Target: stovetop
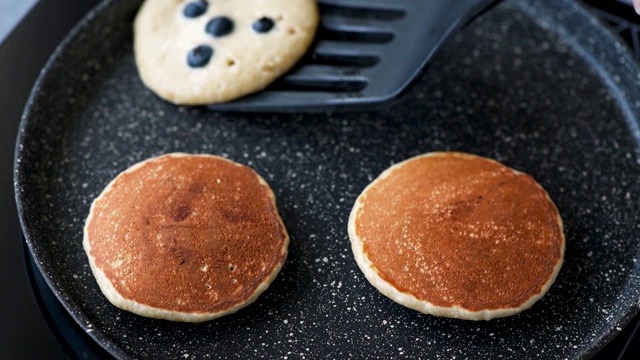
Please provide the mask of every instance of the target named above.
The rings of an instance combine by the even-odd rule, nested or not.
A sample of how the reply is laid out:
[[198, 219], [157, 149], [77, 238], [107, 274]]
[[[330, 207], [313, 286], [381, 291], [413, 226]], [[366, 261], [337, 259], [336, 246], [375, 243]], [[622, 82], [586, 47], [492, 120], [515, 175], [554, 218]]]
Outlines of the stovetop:
[[[50, 291], [29, 255], [21, 235], [13, 194], [12, 168], [15, 139], [21, 114], [31, 88], [41, 68], [58, 43], [75, 23], [92, 7], [100, 1], [94, 0], [40, 0], [9, 37], [0, 44], [0, 167], [0, 235], [0, 252], [3, 258], [0, 262], [0, 284], [3, 290], [3, 304], [0, 308], [0, 352], [3, 358], [16, 358], [25, 359], [38, 358], [57, 359], [74, 358], [87, 359], [108, 357], [107, 353], [79, 328]], [[625, 3], [602, 0], [584, 0], [585, 4], [630, 46], [632, 53], [640, 60], [640, 17]], [[593, 359], [628, 359], [640, 349], [640, 315], [638, 313], [616, 338], [597, 354]]]

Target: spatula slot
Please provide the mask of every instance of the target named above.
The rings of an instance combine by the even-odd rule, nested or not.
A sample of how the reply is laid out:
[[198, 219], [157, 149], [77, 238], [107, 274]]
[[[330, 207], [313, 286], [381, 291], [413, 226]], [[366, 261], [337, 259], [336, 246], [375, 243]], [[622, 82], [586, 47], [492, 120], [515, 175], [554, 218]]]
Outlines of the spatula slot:
[[373, 31], [369, 32], [336, 31], [321, 26], [318, 30], [318, 34], [317, 37], [325, 40], [346, 41], [350, 42], [373, 43], [388, 43], [394, 38], [394, 34], [387, 32], [377, 32]]
[[309, 63], [321, 65], [338, 66], [345, 66], [362, 67], [360, 68], [375, 66], [380, 60], [380, 58], [376, 56], [370, 56], [364, 55], [360, 56], [350, 55], [333, 55], [327, 54], [315, 53], [309, 58]]
[[383, 20], [387, 20], [391, 21], [400, 19], [404, 17], [406, 13], [403, 9], [394, 8], [395, 4], [390, 0], [387, 7], [372, 6], [376, 4], [365, 5], [364, 3], [362, 6], [356, 5], [355, 6], [349, 5], [336, 5], [332, 4], [328, 1], [324, 2], [319, 2], [319, 10], [324, 15], [337, 15], [355, 18], [363, 18]]
[[367, 82], [363, 80], [343, 81], [306, 80], [283, 79], [269, 86], [269, 90], [274, 91], [289, 91], [310, 92], [314, 91], [333, 92], [353, 92], [360, 91], [367, 86]]

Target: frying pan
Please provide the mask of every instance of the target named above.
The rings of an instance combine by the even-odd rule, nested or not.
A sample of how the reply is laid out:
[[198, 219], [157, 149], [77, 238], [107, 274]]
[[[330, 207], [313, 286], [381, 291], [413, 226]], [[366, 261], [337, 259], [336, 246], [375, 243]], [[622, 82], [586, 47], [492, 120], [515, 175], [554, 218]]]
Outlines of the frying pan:
[[[574, 1], [508, 0], [485, 14], [451, 40], [413, 88], [397, 103], [376, 111], [303, 114], [232, 114], [175, 106], [156, 98], [138, 79], [133, 57], [131, 23], [140, 1], [113, 0], [102, 3], [71, 32], [47, 63], [30, 97], [19, 130], [15, 160], [16, 197], [25, 238], [36, 263], [51, 289], [82, 328], [116, 358], [345, 358], [541, 358], [546, 359], [589, 358], [613, 338], [638, 310], [640, 286], [640, 201], [640, 87], [640, 70], [621, 43]], [[566, 262], [550, 292], [530, 309], [515, 316], [482, 323], [426, 316], [393, 303], [368, 285], [352, 258], [346, 227], [349, 210], [360, 191], [385, 168], [410, 156], [437, 150], [464, 151], [493, 158], [532, 176], [547, 189], [564, 219], [567, 241]], [[92, 201], [116, 174], [142, 159], [174, 151], [217, 154], [251, 166], [268, 181], [277, 196], [280, 212], [291, 236], [290, 256], [279, 276], [256, 303], [231, 316], [200, 324], [184, 324], [144, 318], [114, 308], [100, 293], [82, 249], [82, 227]]]

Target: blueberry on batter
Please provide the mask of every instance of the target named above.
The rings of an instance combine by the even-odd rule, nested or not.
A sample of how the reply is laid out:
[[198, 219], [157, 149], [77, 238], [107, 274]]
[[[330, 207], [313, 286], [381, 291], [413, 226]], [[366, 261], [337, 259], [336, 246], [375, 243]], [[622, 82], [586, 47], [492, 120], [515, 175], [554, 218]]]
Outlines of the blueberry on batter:
[[215, 37], [219, 37], [227, 35], [233, 31], [234, 27], [234, 22], [227, 17], [222, 16], [220, 17], [216, 17], [212, 19], [208, 22], [206, 26], [205, 31]]
[[201, 45], [189, 51], [187, 58], [187, 62], [189, 66], [195, 68], [202, 67], [208, 64], [213, 54], [213, 49], [209, 46], [205, 45]]
[[275, 23], [274, 22], [271, 18], [266, 17], [262, 17], [254, 22], [252, 25], [252, 27], [256, 32], [261, 33], [265, 33], [271, 30], [273, 27]]
[[203, 14], [207, 10], [208, 6], [208, 1], [204, 0], [198, 0], [187, 4], [183, 11], [184, 16], [188, 18], [194, 18], [199, 16]]

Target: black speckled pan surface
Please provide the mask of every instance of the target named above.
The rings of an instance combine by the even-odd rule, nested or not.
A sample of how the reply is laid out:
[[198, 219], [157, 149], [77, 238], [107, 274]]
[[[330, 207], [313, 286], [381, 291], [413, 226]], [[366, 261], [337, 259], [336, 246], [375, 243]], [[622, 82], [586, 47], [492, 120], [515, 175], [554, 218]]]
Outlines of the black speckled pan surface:
[[[506, 1], [481, 17], [449, 42], [414, 88], [398, 103], [375, 112], [316, 114], [228, 114], [175, 106], [160, 100], [143, 86], [137, 75], [132, 52], [131, 21], [140, 2], [121, 0], [104, 3], [72, 32], [46, 66], [27, 107], [18, 137], [15, 172], [17, 199], [27, 244], [50, 286], [80, 325], [112, 354], [121, 358], [442, 358], [535, 358], [546, 359], [589, 358], [614, 337], [638, 310], [640, 295], [640, 70], [621, 44], [572, 0]], [[546, 188], [563, 216], [567, 237], [566, 262], [550, 292], [532, 308], [516, 316], [484, 322], [470, 322], [423, 315], [393, 303], [368, 284], [353, 259], [346, 229], [349, 212], [357, 195], [378, 174], [392, 164], [418, 154], [438, 150], [457, 150], [490, 157], [533, 176]], [[115, 175], [139, 160], [173, 151], [217, 154], [254, 167], [270, 184], [277, 196], [281, 215], [291, 235], [290, 255], [278, 278], [256, 303], [233, 315], [203, 324], [182, 324], [142, 318], [112, 307], [99, 291], [82, 248], [82, 227], [92, 201]]]

